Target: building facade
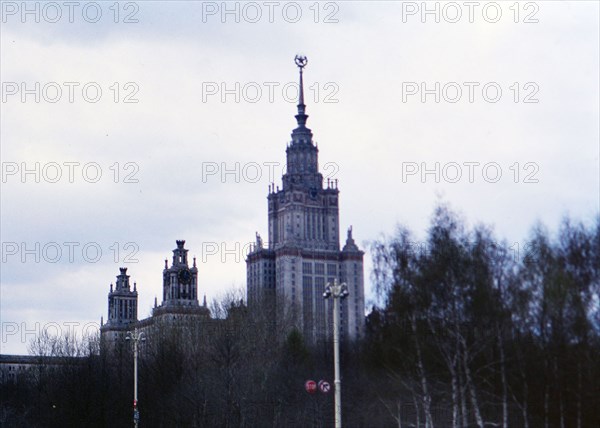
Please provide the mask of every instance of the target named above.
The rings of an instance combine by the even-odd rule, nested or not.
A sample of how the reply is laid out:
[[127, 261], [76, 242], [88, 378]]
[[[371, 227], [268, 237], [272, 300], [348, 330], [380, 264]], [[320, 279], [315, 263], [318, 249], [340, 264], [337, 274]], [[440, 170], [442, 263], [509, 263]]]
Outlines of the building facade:
[[345, 245], [340, 251], [339, 193], [337, 180], [328, 179], [325, 185], [318, 165], [318, 147], [314, 144], [312, 131], [306, 127], [307, 118], [303, 87], [303, 69], [306, 64], [306, 57], [297, 57], [296, 62], [300, 71], [300, 87], [296, 118], [297, 126], [292, 132], [291, 140], [286, 149], [286, 171], [282, 178], [282, 188], [270, 185], [268, 197], [268, 245], [264, 244], [260, 236], [256, 235], [256, 243], [247, 257], [247, 297], [249, 309], [275, 308], [272, 312], [280, 323], [288, 319], [287, 313], [292, 312], [295, 326], [300, 329], [309, 343], [316, 343], [331, 337], [332, 315], [331, 302], [322, 297], [326, 285], [336, 279], [347, 284], [350, 295], [341, 304], [341, 336], [350, 339], [358, 339], [364, 332], [364, 299], [363, 252], [357, 247], [352, 235], [352, 228], [348, 228]]
[[105, 324], [102, 320], [100, 329], [102, 341], [107, 344], [123, 340], [128, 332], [136, 328], [148, 334], [156, 335], [149, 330], [165, 326], [201, 322], [210, 320], [210, 312], [207, 306], [205, 297], [202, 306], [198, 300], [198, 271], [195, 257], [190, 268], [188, 260], [188, 249], [185, 249], [185, 240], [177, 240], [170, 267], [166, 258], [163, 273], [163, 298], [159, 306], [156, 297], [151, 316], [141, 320], [137, 320], [137, 286], [134, 282], [133, 290], [131, 290], [127, 268], [120, 268], [120, 273], [117, 277], [115, 288], [111, 283], [108, 298], [108, 318]]

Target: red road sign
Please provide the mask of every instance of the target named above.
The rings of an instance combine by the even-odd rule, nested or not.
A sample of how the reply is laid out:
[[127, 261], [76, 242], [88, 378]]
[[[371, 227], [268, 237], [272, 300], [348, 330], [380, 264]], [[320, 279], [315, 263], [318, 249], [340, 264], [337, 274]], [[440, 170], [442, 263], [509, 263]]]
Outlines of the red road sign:
[[313, 394], [317, 391], [317, 384], [315, 381], [311, 380], [307, 380], [305, 383], [305, 388], [308, 393]]
[[320, 382], [319, 380], [318, 386], [319, 390], [323, 393], [327, 393], [330, 391], [331, 387], [331, 386], [328, 381], [321, 380]]

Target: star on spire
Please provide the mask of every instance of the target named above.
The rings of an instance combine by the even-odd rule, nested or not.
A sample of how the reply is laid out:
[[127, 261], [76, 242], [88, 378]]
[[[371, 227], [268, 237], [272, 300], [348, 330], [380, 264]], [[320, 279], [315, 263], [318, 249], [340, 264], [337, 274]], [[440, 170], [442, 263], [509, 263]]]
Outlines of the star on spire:
[[298, 114], [295, 116], [298, 124], [298, 129], [306, 129], [305, 125], [308, 117], [305, 113], [306, 107], [304, 103], [303, 74], [303, 70], [306, 66], [308, 62], [307, 57], [299, 54], [295, 56], [295, 62], [299, 69], [299, 99], [297, 107], [298, 109]]

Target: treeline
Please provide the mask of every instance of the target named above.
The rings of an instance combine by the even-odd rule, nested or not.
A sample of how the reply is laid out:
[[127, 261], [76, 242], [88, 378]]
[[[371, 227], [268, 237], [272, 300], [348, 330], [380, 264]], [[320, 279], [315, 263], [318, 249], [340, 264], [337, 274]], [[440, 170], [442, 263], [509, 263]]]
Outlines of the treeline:
[[[364, 341], [342, 344], [342, 390], [344, 427], [505, 427], [583, 428], [600, 426], [600, 220], [591, 227], [565, 219], [556, 234], [549, 234], [541, 225], [533, 229], [525, 254], [518, 254], [514, 246], [497, 240], [491, 230], [483, 226], [471, 228], [445, 206], [436, 208], [426, 237], [421, 243], [404, 227], [392, 237], [373, 243], [374, 279], [379, 303], [368, 314]], [[181, 318], [176, 325], [156, 323], [142, 347], [139, 363], [139, 427], [333, 427], [333, 393], [309, 395], [304, 389], [306, 379], [333, 381], [332, 342], [307, 346], [292, 317], [276, 326], [268, 309], [249, 312], [237, 293], [212, 304], [211, 311], [216, 320], [199, 323]], [[1, 384], [0, 426], [13, 427], [130, 427], [133, 423], [133, 359], [131, 343], [124, 341], [109, 346], [95, 337], [84, 338], [40, 336], [29, 347], [40, 362], [15, 384]]]
[[378, 294], [385, 303], [368, 316], [369, 344], [365, 357], [378, 372], [380, 379], [388, 378], [386, 393], [381, 395], [381, 401], [395, 418], [398, 426], [447, 427], [600, 427], [600, 221], [589, 227], [565, 218], [554, 238], [540, 225], [533, 229], [524, 253], [519, 254], [514, 245], [498, 241], [488, 227], [480, 226], [469, 229], [461, 219], [446, 207], [440, 206], [435, 210], [425, 242], [418, 243], [407, 229], [400, 227], [395, 236], [374, 246], [374, 273]]

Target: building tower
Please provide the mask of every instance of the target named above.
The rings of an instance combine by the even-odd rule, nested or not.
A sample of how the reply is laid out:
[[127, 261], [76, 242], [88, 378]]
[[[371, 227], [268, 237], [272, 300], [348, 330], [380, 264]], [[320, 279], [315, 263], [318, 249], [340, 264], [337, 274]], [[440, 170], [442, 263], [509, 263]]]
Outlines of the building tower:
[[173, 251], [173, 258], [171, 268], [168, 267], [168, 260], [165, 260], [165, 267], [163, 271], [163, 306], [199, 306], [197, 291], [197, 283], [198, 271], [195, 258], [191, 269], [188, 264], [188, 250], [184, 248], [185, 240], [176, 240], [177, 247]]
[[108, 320], [105, 324], [101, 321], [101, 337], [104, 343], [110, 346], [119, 344], [123, 345], [127, 332], [137, 329], [150, 337], [156, 338], [163, 332], [168, 332], [170, 327], [181, 327], [189, 333], [192, 326], [204, 326], [204, 322], [210, 320], [210, 311], [207, 306], [206, 297], [202, 306], [198, 302], [198, 271], [195, 257], [191, 268], [188, 262], [188, 251], [184, 246], [185, 240], [177, 240], [173, 255], [172, 263], [170, 268], [166, 259], [163, 274], [163, 298], [160, 306], [155, 298], [152, 316], [141, 320], [137, 320], [138, 312], [138, 295], [135, 283], [133, 291], [130, 290], [129, 277], [126, 273], [127, 268], [120, 268], [121, 273], [117, 278], [116, 288], [110, 285], [108, 312]]
[[172, 263], [170, 267], [166, 258], [163, 273], [163, 297], [161, 305], [157, 306], [156, 301], [152, 313], [153, 317], [157, 317], [167, 322], [177, 320], [192, 320], [199, 316], [204, 319], [210, 318], [210, 312], [206, 305], [206, 299], [204, 299], [204, 304], [200, 306], [198, 298], [198, 270], [195, 257], [193, 258], [192, 267], [189, 267], [188, 256], [188, 249], [184, 248], [185, 240], [176, 240], [177, 247], [173, 250]]
[[247, 295], [249, 306], [257, 308], [275, 308], [276, 322], [282, 322], [286, 312], [284, 308], [289, 307], [295, 315], [296, 325], [303, 333], [308, 343], [315, 343], [330, 337], [331, 321], [331, 305], [321, 297], [326, 284], [336, 279], [349, 285], [350, 297], [343, 301], [341, 311], [341, 335], [350, 339], [356, 339], [362, 334], [364, 326], [364, 305], [363, 252], [356, 246], [349, 228], [346, 244], [341, 252], [339, 241], [339, 192], [336, 180], [328, 179], [325, 187], [318, 165], [318, 148], [313, 142], [313, 132], [305, 126], [308, 118], [304, 102], [303, 70], [307, 63], [306, 57], [296, 56], [296, 63], [299, 68], [300, 80], [299, 99], [296, 116], [297, 126], [292, 132], [291, 141], [286, 148], [287, 168], [282, 178], [282, 189], [270, 184], [268, 198], [268, 247], [264, 246], [258, 233], [255, 245], [247, 258]]
[[135, 283], [132, 291], [130, 285], [130, 277], [127, 273], [127, 268], [121, 267], [120, 273], [116, 278], [116, 285], [113, 290], [113, 283], [110, 284], [110, 290], [108, 296], [108, 318], [107, 323], [101, 326], [102, 336], [111, 339], [116, 339], [120, 333], [128, 331], [132, 324], [137, 322], [138, 306], [138, 296], [137, 287]]

